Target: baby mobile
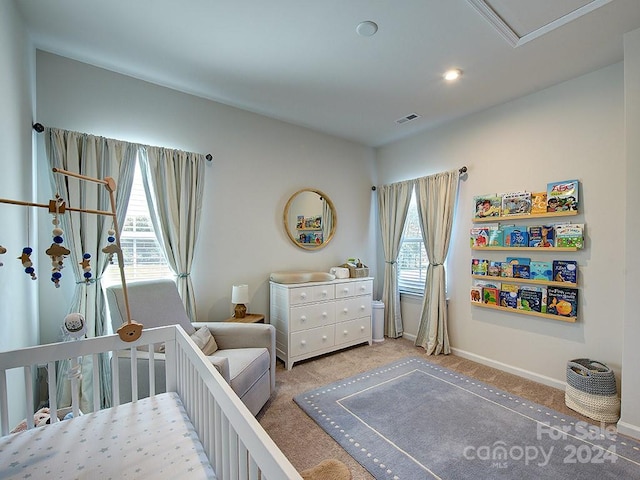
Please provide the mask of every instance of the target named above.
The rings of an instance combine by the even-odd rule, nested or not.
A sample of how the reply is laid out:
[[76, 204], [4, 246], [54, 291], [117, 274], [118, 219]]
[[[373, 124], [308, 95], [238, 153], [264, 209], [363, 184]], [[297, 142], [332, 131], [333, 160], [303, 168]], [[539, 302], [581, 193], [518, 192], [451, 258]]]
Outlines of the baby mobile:
[[59, 227], [60, 223], [59, 214], [64, 213], [65, 207], [64, 201], [56, 192], [55, 200], [51, 200], [49, 204], [49, 212], [53, 214], [53, 218], [52, 222], [54, 226], [52, 233], [53, 239], [53, 244], [44, 252], [51, 258], [52, 266], [52, 271], [51, 280], [54, 284], [56, 288], [59, 288], [62, 276], [61, 271], [64, 267], [64, 258], [71, 253], [63, 244], [64, 240], [63, 237], [64, 231]]

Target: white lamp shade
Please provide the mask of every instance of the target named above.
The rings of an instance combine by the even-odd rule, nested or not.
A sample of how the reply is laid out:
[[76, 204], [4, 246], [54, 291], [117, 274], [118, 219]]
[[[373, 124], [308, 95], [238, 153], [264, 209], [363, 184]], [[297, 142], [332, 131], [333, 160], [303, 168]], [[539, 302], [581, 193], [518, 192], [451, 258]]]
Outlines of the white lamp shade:
[[232, 289], [232, 303], [237, 304], [244, 304], [248, 303], [249, 299], [248, 285], [244, 284], [245, 285], [234, 285]]

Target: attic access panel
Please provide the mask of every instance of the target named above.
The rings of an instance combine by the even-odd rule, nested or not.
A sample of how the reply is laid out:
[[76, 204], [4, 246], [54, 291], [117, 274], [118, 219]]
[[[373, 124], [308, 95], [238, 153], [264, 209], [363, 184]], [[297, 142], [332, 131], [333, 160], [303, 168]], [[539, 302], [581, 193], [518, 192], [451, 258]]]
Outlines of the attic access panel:
[[488, 20], [505, 39], [515, 48], [560, 27], [610, 2], [610, 0], [467, 0], [484, 18]]

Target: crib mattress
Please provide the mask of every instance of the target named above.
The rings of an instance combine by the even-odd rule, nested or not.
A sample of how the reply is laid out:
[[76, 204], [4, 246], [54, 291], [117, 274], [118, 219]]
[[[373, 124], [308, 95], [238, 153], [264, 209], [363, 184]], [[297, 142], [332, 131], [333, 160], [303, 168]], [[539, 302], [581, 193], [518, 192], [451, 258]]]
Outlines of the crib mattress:
[[45, 478], [50, 480], [88, 479], [95, 480], [180, 478], [185, 479], [216, 479], [215, 475], [196, 433], [177, 393], [165, 393], [133, 403], [122, 405], [57, 423], [0, 438], [0, 479]]

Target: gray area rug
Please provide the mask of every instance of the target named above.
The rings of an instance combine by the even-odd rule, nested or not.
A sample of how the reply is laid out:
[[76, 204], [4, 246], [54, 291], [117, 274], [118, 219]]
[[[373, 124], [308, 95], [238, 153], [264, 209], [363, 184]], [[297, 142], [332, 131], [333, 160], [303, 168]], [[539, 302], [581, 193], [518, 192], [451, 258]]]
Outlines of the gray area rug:
[[404, 480], [437, 479], [555, 479], [640, 479], [640, 443], [617, 434], [611, 426], [589, 424], [576, 418], [559, 413], [417, 357], [411, 357], [296, 396], [294, 401], [354, 458], [377, 479]]

